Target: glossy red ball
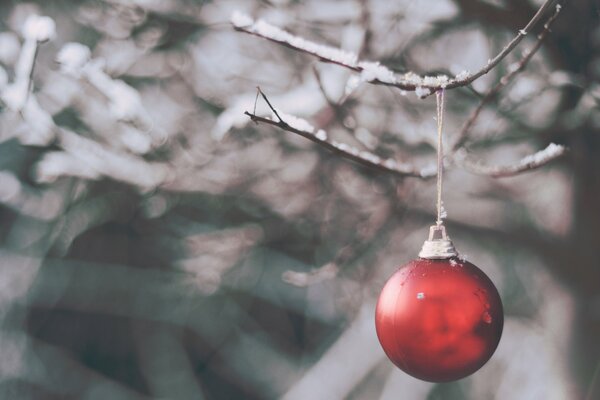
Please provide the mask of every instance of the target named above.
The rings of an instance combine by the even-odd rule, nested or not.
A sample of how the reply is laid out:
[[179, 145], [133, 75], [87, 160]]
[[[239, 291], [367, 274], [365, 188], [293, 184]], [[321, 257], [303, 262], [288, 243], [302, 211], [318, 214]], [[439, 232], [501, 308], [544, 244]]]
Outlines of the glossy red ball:
[[416, 259], [397, 270], [387, 282], [380, 295], [376, 310], [376, 329], [379, 340], [386, 354], [395, 365], [413, 377], [432, 382], [446, 382], [463, 378], [475, 372], [489, 360], [498, 345], [503, 329], [503, 308], [498, 292], [491, 280], [475, 265], [457, 258], [438, 260]]

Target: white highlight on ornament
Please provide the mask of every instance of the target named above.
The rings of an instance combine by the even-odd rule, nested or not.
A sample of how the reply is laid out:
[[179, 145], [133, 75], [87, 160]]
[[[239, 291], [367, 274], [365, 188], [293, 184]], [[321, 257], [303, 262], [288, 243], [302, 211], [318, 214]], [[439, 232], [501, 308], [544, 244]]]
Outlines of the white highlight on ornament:
[[244, 27], [252, 25], [254, 21], [251, 17], [236, 10], [237, 11], [234, 11], [231, 17], [231, 23], [235, 26], [240, 27]]
[[326, 141], [327, 139], [327, 134], [324, 130], [320, 129], [319, 129], [315, 135], [316, 138], [322, 141]]
[[393, 71], [382, 65], [378, 62], [359, 62], [358, 65], [362, 69], [361, 76], [361, 81], [374, 81], [376, 80], [381, 82], [393, 84], [398, 82], [397, 81]]

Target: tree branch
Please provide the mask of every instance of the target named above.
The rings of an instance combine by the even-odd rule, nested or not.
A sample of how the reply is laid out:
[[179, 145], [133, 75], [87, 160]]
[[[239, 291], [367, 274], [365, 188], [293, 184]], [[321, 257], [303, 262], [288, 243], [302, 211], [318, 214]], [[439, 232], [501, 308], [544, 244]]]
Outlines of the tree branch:
[[514, 49], [557, 0], [546, 0], [529, 22], [503, 49], [503, 50], [478, 71], [472, 74], [466, 72], [458, 75], [452, 79], [444, 75], [422, 77], [412, 72], [408, 72], [398, 76], [391, 70], [377, 62], [360, 61], [357, 55], [351, 52], [328, 46], [315, 43], [289, 33], [269, 24], [262, 20], [255, 21], [249, 16], [236, 12], [232, 15], [231, 20], [234, 29], [254, 35], [314, 56], [322, 61], [336, 64], [352, 70], [361, 73], [361, 79], [370, 83], [395, 87], [408, 91], [416, 91], [420, 97], [425, 97], [440, 89], [450, 89], [468, 85], [491, 70]]
[[552, 143], [545, 148], [545, 149], [531, 155], [525, 157], [515, 164], [502, 166], [490, 166], [469, 160], [464, 154], [459, 154], [455, 159], [456, 163], [471, 173], [493, 177], [507, 177], [514, 176], [520, 173], [530, 171], [538, 168], [563, 155], [567, 149], [563, 146]]
[[25, 20], [21, 33], [25, 39], [15, 68], [15, 75], [14, 82], [8, 86], [0, 94], [0, 98], [11, 110], [21, 113], [26, 106], [28, 101], [34, 67], [39, 45], [52, 39], [55, 35], [55, 22], [50, 17], [44, 16], [31, 15]]
[[268, 124], [289, 132], [297, 134], [318, 144], [334, 153], [358, 163], [384, 172], [390, 172], [396, 175], [404, 177], [416, 177], [426, 179], [435, 176], [435, 171], [430, 170], [430, 168], [424, 168], [420, 170], [410, 164], [404, 163], [399, 163], [392, 158], [384, 159], [368, 151], [361, 151], [347, 144], [328, 139], [325, 130], [319, 130], [315, 133], [310, 131], [298, 129], [290, 125], [284, 121], [279, 122], [268, 118], [259, 116], [246, 111], [245, 114], [249, 116], [254, 122], [260, 122]]
[[278, 121], [271, 118], [263, 117], [247, 111], [244, 113], [249, 116], [252, 121], [265, 123], [304, 137], [341, 156], [363, 165], [385, 172], [390, 172], [396, 175], [404, 177], [416, 177], [425, 179], [435, 176], [435, 170], [431, 168], [418, 169], [412, 165], [407, 163], [400, 163], [395, 160], [390, 158], [384, 159], [368, 151], [362, 151], [344, 143], [329, 139], [327, 133], [322, 129], [317, 130], [307, 121], [297, 117], [283, 113], [282, 111], [276, 109], [267, 99], [266, 95], [258, 88], [257, 88]]
[[535, 44], [531, 49], [524, 52], [522, 58], [515, 64], [511, 66], [506, 74], [502, 76], [498, 83], [485, 94], [478, 105], [473, 111], [461, 129], [457, 139], [452, 148], [455, 151], [464, 145], [467, 140], [470, 130], [486, 104], [492, 99], [518, 74], [523, 71], [536, 52], [540, 49], [543, 42], [550, 31], [550, 26], [557, 17], [560, 12], [561, 8], [560, 4], [557, 4], [555, 11], [544, 25], [543, 31], [538, 35], [538, 39]]

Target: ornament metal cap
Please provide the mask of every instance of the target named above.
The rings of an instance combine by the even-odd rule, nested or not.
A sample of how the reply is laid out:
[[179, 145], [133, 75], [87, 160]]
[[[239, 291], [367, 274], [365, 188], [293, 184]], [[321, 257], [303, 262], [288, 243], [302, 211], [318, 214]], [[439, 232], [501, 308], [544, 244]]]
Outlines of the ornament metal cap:
[[429, 259], [445, 259], [458, 256], [458, 253], [449, 237], [447, 236], [445, 227], [442, 223], [438, 225], [434, 225], [430, 227], [429, 236], [428, 240], [425, 241], [419, 255], [420, 258]]

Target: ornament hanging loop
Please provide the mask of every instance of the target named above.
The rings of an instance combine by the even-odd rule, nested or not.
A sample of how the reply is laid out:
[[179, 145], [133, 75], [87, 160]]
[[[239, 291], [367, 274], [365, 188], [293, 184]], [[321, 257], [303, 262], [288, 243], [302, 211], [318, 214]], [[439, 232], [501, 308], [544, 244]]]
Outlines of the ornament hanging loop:
[[429, 238], [425, 242], [418, 256], [427, 259], [445, 259], [459, 256], [452, 242], [446, 232], [446, 228], [443, 224], [443, 219], [445, 216], [442, 199], [443, 179], [443, 142], [442, 138], [443, 128], [444, 100], [444, 90], [436, 91], [437, 129], [437, 204], [437, 216], [436, 225], [430, 227]]
[[442, 224], [430, 226], [429, 236], [428, 240], [425, 241], [419, 255], [420, 258], [431, 259], [445, 259], [459, 256], [458, 253], [446, 232], [445, 226]]

